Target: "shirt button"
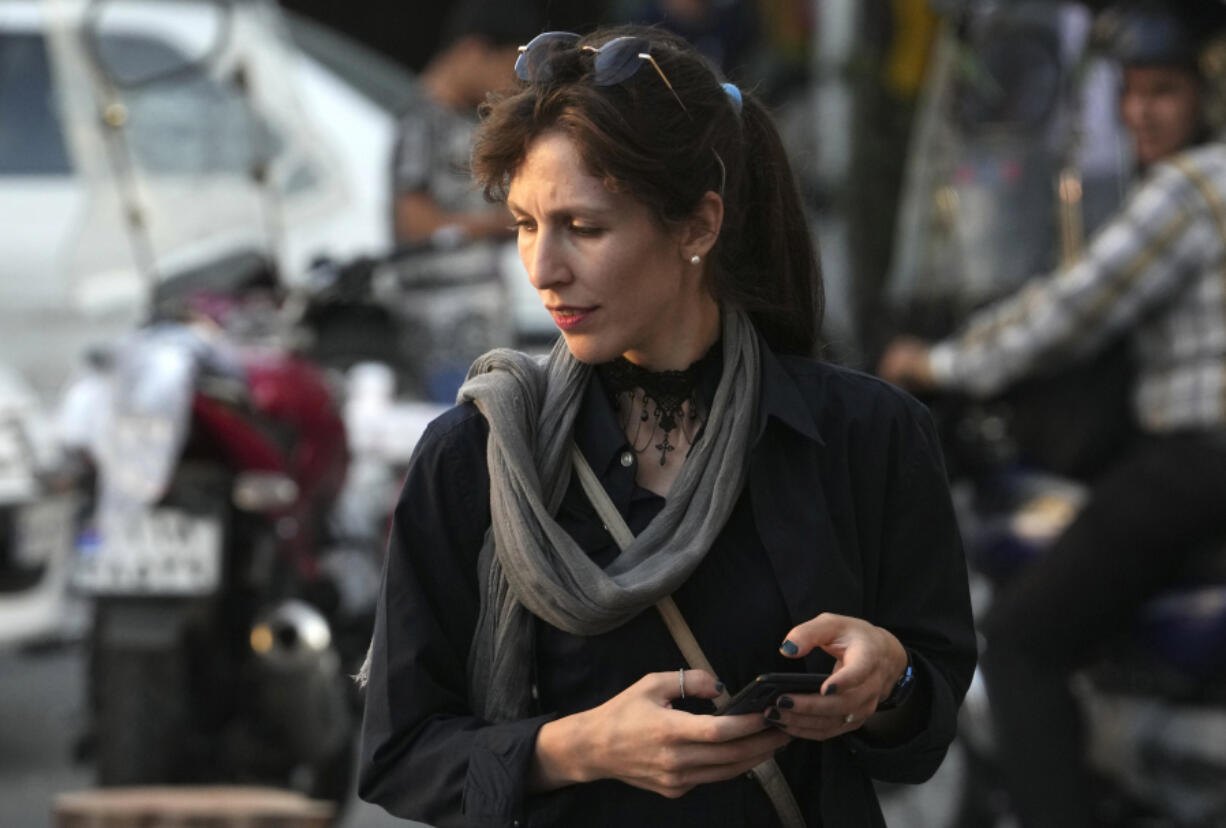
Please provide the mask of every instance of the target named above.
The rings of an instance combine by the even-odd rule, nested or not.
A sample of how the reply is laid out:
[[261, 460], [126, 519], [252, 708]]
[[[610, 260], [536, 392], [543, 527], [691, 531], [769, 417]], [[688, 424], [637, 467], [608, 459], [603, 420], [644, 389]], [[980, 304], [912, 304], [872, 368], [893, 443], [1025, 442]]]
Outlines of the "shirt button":
[[621, 454], [620, 462], [623, 467], [631, 467], [634, 463], [634, 455], [631, 451], [626, 451]]

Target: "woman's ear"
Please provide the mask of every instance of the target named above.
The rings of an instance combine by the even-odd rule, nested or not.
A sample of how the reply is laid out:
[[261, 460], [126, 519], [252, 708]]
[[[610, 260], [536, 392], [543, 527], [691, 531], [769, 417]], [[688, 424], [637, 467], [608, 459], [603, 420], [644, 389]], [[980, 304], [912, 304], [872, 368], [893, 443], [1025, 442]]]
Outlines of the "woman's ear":
[[718, 194], [708, 190], [702, 197], [694, 212], [684, 224], [680, 240], [682, 257], [688, 261], [697, 254], [704, 261], [718, 239], [722, 224], [724, 211], [722, 199]]

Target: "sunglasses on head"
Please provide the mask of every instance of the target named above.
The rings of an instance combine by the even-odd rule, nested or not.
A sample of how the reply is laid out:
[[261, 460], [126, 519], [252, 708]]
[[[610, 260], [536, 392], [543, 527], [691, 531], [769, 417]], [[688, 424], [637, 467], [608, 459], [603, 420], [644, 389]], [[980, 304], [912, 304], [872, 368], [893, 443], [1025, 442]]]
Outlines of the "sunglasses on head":
[[[650, 54], [650, 43], [645, 37], [621, 36], [610, 40], [598, 47], [587, 45], [580, 48], [594, 55], [592, 81], [596, 86], [611, 86], [621, 83], [631, 77], [645, 64], [650, 63], [684, 112], [689, 112], [660, 66]], [[514, 69], [517, 77], [531, 83], [546, 83], [553, 79], [550, 58], [559, 51], [575, 46], [582, 37], [572, 32], [555, 31], [539, 34], [526, 44], [518, 47], [519, 53]]]
[[[610, 86], [618, 84], [633, 76], [643, 65], [650, 64], [683, 110], [692, 120], [692, 116], [664, 72], [650, 53], [650, 43], [645, 37], [621, 36], [610, 40], [598, 47], [587, 45], [581, 46], [582, 50], [594, 54], [592, 80], [596, 86]], [[580, 35], [571, 32], [553, 31], [537, 35], [526, 44], [518, 47], [519, 54], [514, 69], [516, 76], [529, 83], [546, 83], [553, 79], [551, 59], [557, 52], [575, 46], [581, 39]], [[719, 170], [719, 194], [723, 196], [726, 180], [726, 168], [718, 152], [712, 150]]]

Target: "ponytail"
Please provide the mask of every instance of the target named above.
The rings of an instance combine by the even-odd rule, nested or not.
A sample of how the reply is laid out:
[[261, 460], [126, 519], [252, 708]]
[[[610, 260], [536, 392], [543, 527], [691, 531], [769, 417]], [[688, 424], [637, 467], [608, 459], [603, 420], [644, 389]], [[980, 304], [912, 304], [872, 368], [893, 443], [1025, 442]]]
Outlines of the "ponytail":
[[720, 265], [715, 272], [714, 292], [720, 300], [736, 304], [745, 309], [760, 332], [774, 351], [816, 356], [819, 349], [824, 296], [820, 267], [797, 186], [781, 140], [770, 114], [753, 95], [744, 94], [741, 112], [740, 183], [725, 199], [726, 218], [721, 238]]

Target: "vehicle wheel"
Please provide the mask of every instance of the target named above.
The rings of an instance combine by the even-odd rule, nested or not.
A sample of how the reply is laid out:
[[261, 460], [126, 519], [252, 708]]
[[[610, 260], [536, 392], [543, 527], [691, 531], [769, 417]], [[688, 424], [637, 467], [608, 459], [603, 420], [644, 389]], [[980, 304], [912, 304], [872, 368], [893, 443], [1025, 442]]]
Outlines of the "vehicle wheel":
[[191, 698], [185, 654], [181, 647], [140, 649], [101, 645], [94, 653], [94, 662], [97, 781], [102, 785], [157, 784], [189, 781], [193, 776]]
[[353, 786], [356, 768], [356, 744], [354, 738], [350, 738], [329, 758], [313, 768], [313, 777], [306, 793], [313, 798], [333, 802], [336, 807], [336, 816], [338, 820], [349, 801]]

